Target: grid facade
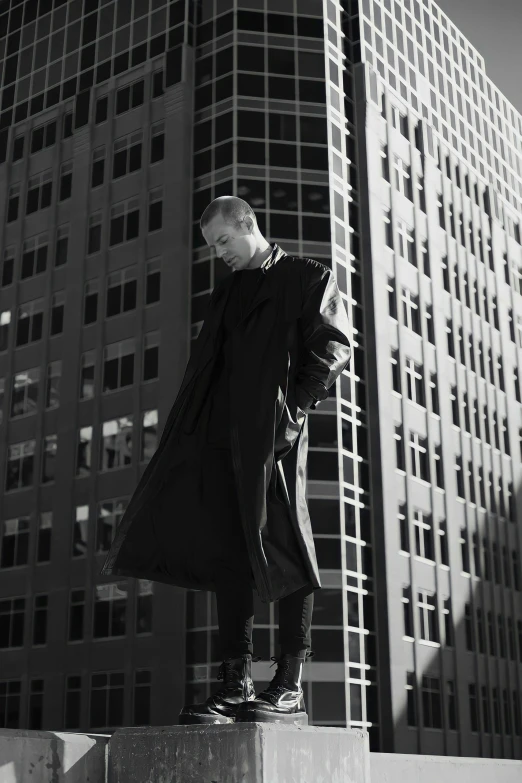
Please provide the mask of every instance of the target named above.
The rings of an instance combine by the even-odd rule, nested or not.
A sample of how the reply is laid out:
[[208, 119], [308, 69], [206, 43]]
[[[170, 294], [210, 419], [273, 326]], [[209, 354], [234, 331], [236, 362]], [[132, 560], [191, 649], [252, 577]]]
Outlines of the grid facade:
[[[166, 417], [188, 358], [188, 264], [172, 265], [172, 255], [187, 259], [188, 238], [175, 205], [190, 182], [184, 180], [191, 124], [181, 87], [181, 45], [193, 37], [193, 5], [173, 3], [1, 2], [0, 7], [0, 48], [2, 63], [0, 154], [2, 198], [0, 316], [1, 505], [0, 556], [0, 726], [14, 728], [113, 731], [117, 726], [172, 721], [171, 704], [161, 697], [167, 683], [173, 704], [183, 704], [183, 681], [172, 678], [172, 667], [184, 654], [184, 597], [147, 580], [108, 581], [98, 576], [130, 494], [156, 447], [159, 420]], [[176, 173], [177, 183], [164, 178], [164, 167]], [[158, 655], [158, 636], [165, 641], [165, 654]], [[162, 347], [175, 345], [174, 358]]]
[[493, 185], [495, 196], [495, 210], [505, 210], [506, 217], [517, 220], [522, 206], [522, 116], [487, 76], [483, 58], [433, 0], [361, 0], [361, 56], [418, 116], [422, 116], [445, 145], [482, 179]]
[[[382, 492], [382, 537], [382, 563], [387, 576], [386, 609], [377, 615], [379, 651], [386, 654], [386, 672], [379, 666], [384, 722], [390, 727], [382, 743], [397, 752], [521, 758], [522, 611], [520, 493], [520, 291], [518, 271], [522, 257], [519, 205], [520, 117], [486, 77], [482, 60], [433, 3], [361, 3], [361, 51], [366, 74], [365, 133], [358, 135], [366, 170], [364, 269], [370, 269], [371, 298], [364, 302], [375, 319], [375, 364], [367, 370], [380, 392], [373, 422], [383, 467], [372, 462], [372, 475]], [[473, 114], [462, 113], [462, 90], [473, 99]]]

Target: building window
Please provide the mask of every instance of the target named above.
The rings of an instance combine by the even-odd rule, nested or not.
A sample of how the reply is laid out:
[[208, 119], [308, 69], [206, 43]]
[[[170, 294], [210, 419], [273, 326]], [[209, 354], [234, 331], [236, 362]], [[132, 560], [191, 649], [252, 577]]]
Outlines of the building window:
[[150, 164], [153, 164], [164, 159], [164, 140], [165, 136], [164, 129], [164, 121], [162, 121], [153, 125], [151, 131], [150, 154]]
[[36, 563], [45, 563], [51, 561], [52, 526], [53, 514], [51, 510], [46, 512], [41, 512], [39, 516], [38, 527], [38, 534], [36, 552]]
[[94, 396], [95, 382], [95, 372], [96, 350], [95, 349], [82, 353], [80, 372], [80, 391], [79, 396], [80, 400], [92, 398]]
[[398, 191], [411, 201], [413, 201], [413, 190], [411, 174], [411, 166], [404, 163], [401, 157], [394, 155], [394, 159], [393, 164], [395, 176], [395, 186]]
[[123, 723], [124, 707], [125, 676], [123, 672], [114, 672], [94, 673], [91, 676], [90, 710], [89, 727], [93, 729], [111, 729], [121, 727]]
[[141, 129], [131, 134], [115, 140], [113, 146], [113, 156], [112, 179], [120, 178], [140, 169], [142, 164], [142, 153], [143, 133]]
[[426, 401], [422, 365], [416, 363], [411, 359], [407, 359], [406, 365], [407, 392], [409, 400], [425, 408], [426, 406]]
[[394, 436], [396, 448], [396, 466], [398, 470], [406, 471], [405, 458], [404, 437], [402, 424], [395, 426], [395, 432]]
[[136, 622], [135, 631], [137, 635], [142, 634], [152, 633], [152, 618], [153, 596], [153, 582], [150, 580], [138, 579], [138, 589], [136, 595]]
[[38, 392], [40, 381], [40, 368], [36, 367], [15, 374], [12, 381], [10, 415], [11, 418], [36, 413], [38, 406]]
[[496, 632], [495, 621], [493, 612], [488, 611], [487, 616], [488, 626], [489, 648], [489, 654], [492, 656], [496, 656], [497, 652], [496, 637]]
[[1, 543], [0, 568], [4, 569], [28, 565], [29, 549], [30, 527], [30, 517], [22, 517], [4, 520], [3, 527], [3, 533]]
[[35, 439], [27, 441], [8, 445], [8, 454], [5, 487], [5, 492], [32, 486], [33, 483], [34, 471]]
[[142, 105], [144, 101], [144, 80], [142, 79], [129, 85], [124, 86], [117, 90], [116, 95], [116, 103], [115, 112], [116, 116]]
[[95, 113], [95, 124], [99, 124], [107, 120], [108, 116], [108, 96], [101, 96], [96, 100]]
[[147, 263], [146, 280], [146, 288], [145, 305], [152, 304], [160, 301], [160, 289], [161, 273], [160, 268], [161, 262], [160, 258], [150, 259]]
[[143, 382], [157, 379], [159, 376], [159, 332], [152, 332], [144, 334], [143, 363]]
[[383, 214], [383, 218], [385, 225], [385, 238], [387, 246], [393, 250], [394, 246], [393, 241], [393, 229], [391, 219], [391, 210], [387, 209], [384, 209]]
[[446, 597], [443, 602], [442, 614], [443, 614], [445, 630], [445, 647], [454, 647], [454, 638], [453, 625], [451, 603], [451, 597]]
[[106, 154], [105, 147], [103, 146], [94, 150], [92, 156], [91, 181], [91, 188], [94, 188], [103, 185], [105, 172], [105, 160]]
[[26, 279], [45, 272], [47, 268], [48, 248], [48, 233], [44, 232], [34, 237], [32, 237], [24, 241], [20, 277], [21, 280]]
[[162, 96], [164, 93], [164, 89], [163, 85], [164, 79], [164, 70], [160, 69], [153, 72], [152, 77], [152, 99]]
[[50, 169], [30, 178], [29, 177], [26, 201], [26, 216], [39, 210], [50, 207], [52, 198], [52, 171]]
[[107, 421], [102, 423], [102, 436], [100, 446], [101, 453], [100, 458], [100, 470], [107, 470], [116, 469], [131, 464], [132, 458], [132, 415], [130, 415]]
[[130, 338], [119, 342], [108, 345], [104, 348], [103, 371], [102, 392], [115, 391], [133, 384], [134, 380], [135, 338]]
[[71, 197], [72, 187], [73, 165], [72, 161], [68, 161], [61, 164], [59, 186], [59, 202], [69, 199]]
[[448, 546], [447, 539], [446, 520], [440, 520], [439, 523], [438, 536], [439, 534], [439, 544], [440, 558], [441, 564], [449, 567], [449, 563]]
[[134, 692], [133, 715], [133, 726], [150, 726], [151, 678], [151, 670], [136, 670], [134, 678]]
[[407, 692], [407, 722], [408, 726], [417, 726], [416, 694], [416, 686], [415, 673], [408, 671], [406, 674], [406, 683], [405, 687]]
[[53, 434], [48, 436], [44, 436], [42, 452], [42, 461], [41, 480], [42, 484], [46, 484], [55, 480], [56, 461], [57, 451], [57, 434]]
[[85, 589], [74, 589], [70, 591], [69, 600], [69, 609], [68, 642], [81, 641], [84, 639], [84, 625], [85, 603]]
[[66, 679], [66, 687], [64, 717], [64, 726], [65, 730], [74, 730], [80, 728], [81, 714], [81, 696], [82, 692], [81, 675], [68, 675]]
[[43, 714], [44, 684], [44, 679], [31, 679], [30, 683], [30, 687], [28, 711], [28, 726], [29, 730], [42, 730]]
[[136, 309], [137, 301], [137, 271], [135, 265], [121, 269], [108, 275], [107, 284], [106, 317], [109, 318]]
[[477, 687], [474, 682], [469, 682], [468, 685], [469, 713], [471, 725], [471, 731], [478, 731], [478, 716], [477, 691]]
[[49, 595], [34, 595], [33, 620], [33, 637], [32, 642], [33, 646], [40, 645], [46, 645], [47, 641], [48, 604]]
[[97, 520], [95, 554], [101, 554], [108, 552], [113, 542], [116, 529], [122, 518], [127, 504], [124, 499], [119, 498], [117, 499], [103, 501], [99, 504]]
[[8, 598], [0, 601], [0, 649], [24, 648], [25, 603], [26, 598]]
[[101, 247], [102, 217], [101, 211], [89, 216], [88, 246], [87, 253], [92, 254], [100, 251]]
[[412, 265], [416, 266], [416, 255], [415, 234], [414, 229], [409, 228], [404, 221], [397, 219], [397, 231], [399, 247], [399, 255], [406, 260], [408, 260]]
[[88, 540], [89, 514], [89, 505], [82, 505], [75, 508], [75, 519], [73, 527], [72, 546], [71, 554], [73, 558], [86, 556], [87, 552]]
[[4, 249], [4, 255], [2, 267], [1, 283], [1, 287], [4, 288], [12, 284], [14, 279], [14, 270], [16, 250], [15, 245], [10, 245]]
[[406, 505], [402, 504], [398, 515], [400, 530], [400, 547], [401, 551], [406, 553], [410, 553], [409, 536], [408, 523], [406, 509]]
[[412, 603], [411, 598], [411, 586], [403, 586], [403, 593], [402, 597], [404, 626], [404, 635], [413, 641], [414, 636]]
[[437, 616], [436, 595], [423, 590], [418, 592], [418, 608], [420, 628], [420, 637], [422, 640], [437, 643], [439, 642]]
[[422, 334], [420, 317], [419, 302], [419, 295], [413, 295], [409, 289], [402, 287], [401, 290], [401, 297], [403, 308], [403, 317], [404, 325], [419, 335]]
[[136, 238], [139, 236], [139, 220], [140, 216], [139, 201], [138, 197], [133, 197], [111, 207], [110, 230], [109, 246], [111, 247]]
[[65, 302], [65, 291], [64, 290], [53, 293], [52, 298], [50, 321], [50, 336], [61, 334], [63, 331]]
[[127, 581], [95, 585], [94, 600], [93, 639], [100, 639], [121, 637], [126, 636]]
[[429, 482], [430, 478], [428, 446], [428, 439], [420, 437], [418, 433], [414, 432], [410, 432], [410, 453], [412, 468], [412, 474], [419, 479]]
[[455, 685], [453, 680], [448, 680], [447, 683], [448, 711], [448, 725], [450, 730], [457, 730], [457, 703], [456, 698]]
[[25, 140], [25, 136], [22, 134], [15, 137], [13, 142], [13, 146], [12, 163], [22, 159], [24, 155]]
[[47, 369], [45, 395], [45, 409], [50, 410], [59, 407], [60, 395], [60, 382], [62, 371], [62, 360], [56, 360], [49, 363], [48, 362]]
[[162, 227], [163, 193], [163, 187], [159, 187], [149, 192], [148, 228], [149, 232], [160, 230]]
[[95, 322], [97, 319], [97, 311], [99, 291], [99, 281], [95, 279], [89, 281], [84, 284], [84, 303], [83, 322], [85, 326]]
[[495, 734], [501, 734], [500, 706], [498, 688], [496, 687], [492, 687], [492, 694], [493, 716], [493, 720], [494, 730]]
[[21, 706], [21, 680], [0, 680], [0, 723], [3, 728], [14, 729], [19, 729]]
[[92, 426], [82, 428], [80, 427], [77, 451], [77, 459], [76, 476], [85, 476], [90, 475], [92, 464]]
[[158, 425], [158, 411], [156, 409], [142, 412], [141, 445], [140, 462], [149, 461], [153, 455], [157, 447]]
[[7, 223], [9, 223], [17, 220], [19, 213], [20, 189], [20, 185], [21, 184], [17, 183], [10, 186], [8, 198]]
[[393, 390], [400, 394], [401, 394], [401, 379], [400, 366], [399, 351], [393, 348], [391, 360], [392, 368], [392, 380]]
[[504, 722], [506, 734], [509, 736], [513, 733], [512, 732], [510, 706], [509, 692], [507, 689], [503, 689], [503, 696], [504, 718]]
[[396, 292], [395, 285], [395, 278], [388, 277], [388, 285], [387, 283], [388, 296], [389, 316], [397, 320]]
[[18, 307], [17, 315], [16, 334], [16, 340], [15, 342], [17, 347], [38, 341], [42, 338], [43, 332], [43, 323], [44, 301], [40, 298], [23, 304]]
[[423, 722], [425, 728], [442, 728], [441, 694], [440, 691], [440, 679], [437, 677], [431, 677], [423, 674], [422, 681]]
[[433, 530], [430, 523], [425, 521], [426, 517], [421, 511], [417, 510], [414, 515], [414, 524], [416, 547], [416, 555], [434, 562]]
[[491, 733], [490, 711], [489, 700], [489, 696], [487, 686], [483, 685], [481, 688], [482, 714], [484, 733]]

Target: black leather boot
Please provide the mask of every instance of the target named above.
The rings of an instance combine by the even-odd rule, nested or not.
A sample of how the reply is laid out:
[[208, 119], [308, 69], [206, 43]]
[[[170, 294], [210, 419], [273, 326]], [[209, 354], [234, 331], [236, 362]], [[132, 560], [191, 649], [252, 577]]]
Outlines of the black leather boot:
[[251, 676], [251, 661], [259, 661], [260, 657], [253, 657], [249, 652], [237, 658], [228, 658], [224, 660], [219, 669], [218, 680], [224, 680], [224, 686], [201, 704], [189, 705], [184, 706], [179, 715], [179, 725], [199, 724], [234, 723], [238, 707], [244, 702], [255, 698], [254, 685]]
[[236, 722], [266, 722], [303, 725], [308, 725], [308, 717], [305, 706], [303, 691], [301, 685], [302, 667], [307, 657], [313, 657], [313, 652], [309, 651], [306, 655], [293, 656], [289, 654], [283, 654], [279, 659], [274, 657], [270, 658], [278, 664], [276, 672], [271, 682], [264, 691], [252, 700], [243, 702], [237, 711]]

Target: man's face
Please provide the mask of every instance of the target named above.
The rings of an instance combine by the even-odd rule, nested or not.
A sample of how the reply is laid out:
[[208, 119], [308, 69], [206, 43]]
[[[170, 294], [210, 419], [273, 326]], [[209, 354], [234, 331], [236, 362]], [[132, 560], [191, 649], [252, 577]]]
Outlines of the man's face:
[[250, 218], [246, 218], [239, 230], [232, 225], [225, 222], [222, 216], [216, 215], [202, 231], [205, 240], [209, 246], [214, 246], [217, 256], [225, 261], [233, 272], [248, 267], [254, 255], [256, 245], [253, 230], [253, 224]]

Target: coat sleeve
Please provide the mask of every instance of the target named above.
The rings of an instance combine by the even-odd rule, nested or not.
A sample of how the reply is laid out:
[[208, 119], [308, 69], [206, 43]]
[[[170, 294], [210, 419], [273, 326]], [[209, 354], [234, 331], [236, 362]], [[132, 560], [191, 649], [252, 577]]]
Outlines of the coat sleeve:
[[332, 270], [316, 261], [309, 259], [304, 270], [303, 283], [302, 304], [299, 318], [304, 349], [302, 361], [296, 370], [296, 388], [297, 404], [305, 410], [315, 409], [319, 402], [327, 398], [329, 389], [349, 362], [352, 354], [352, 345], [350, 339], [350, 327], [347, 313]]

